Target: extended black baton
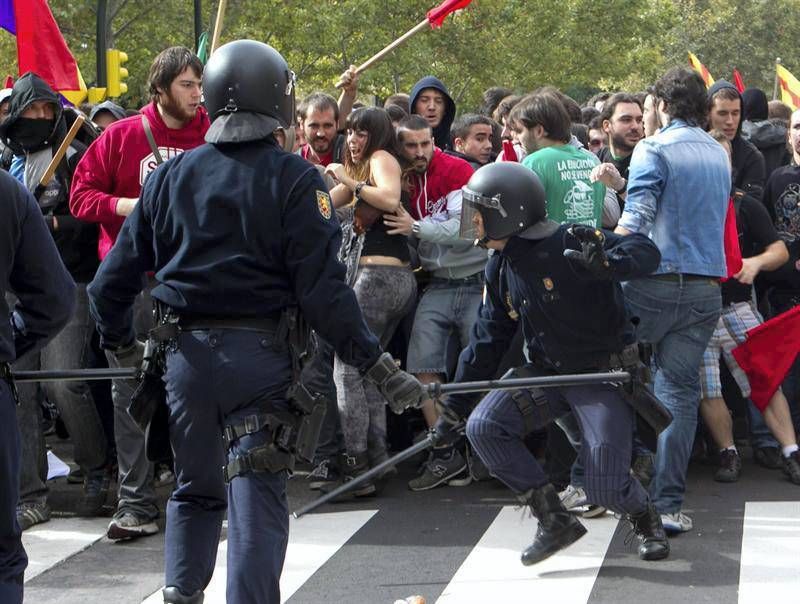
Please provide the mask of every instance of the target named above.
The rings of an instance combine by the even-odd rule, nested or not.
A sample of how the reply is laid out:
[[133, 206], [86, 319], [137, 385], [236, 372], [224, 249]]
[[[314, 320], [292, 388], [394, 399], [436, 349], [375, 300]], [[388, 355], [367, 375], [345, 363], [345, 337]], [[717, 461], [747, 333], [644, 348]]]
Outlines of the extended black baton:
[[134, 379], [139, 370], [134, 367], [118, 368], [83, 369], [69, 370], [47, 370], [13, 371], [12, 374], [13, 380], [18, 383], [29, 382], [68, 381], [102, 380], [113, 379]]

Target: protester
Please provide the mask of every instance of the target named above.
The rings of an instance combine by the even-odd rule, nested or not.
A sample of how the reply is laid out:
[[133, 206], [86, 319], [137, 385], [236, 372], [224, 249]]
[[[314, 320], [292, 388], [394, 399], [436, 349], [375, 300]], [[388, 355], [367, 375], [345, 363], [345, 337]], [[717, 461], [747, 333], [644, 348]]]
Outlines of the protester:
[[495, 122], [486, 116], [475, 114], [465, 114], [456, 119], [451, 128], [451, 150], [446, 151], [447, 154], [464, 159], [475, 169], [490, 162], [492, 158], [494, 126]]
[[[46, 369], [84, 369], [88, 367], [88, 357], [94, 326], [89, 316], [86, 286], [94, 276], [98, 263], [95, 252], [98, 238], [97, 227], [75, 219], [69, 212], [70, 189], [76, 167], [87, 148], [82, 143], [73, 139], [49, 184], [42, 186], [40, 182], [68, 130], [58, 95], [37, 74], [27, 73], [16, 81], [11, 95], [9, 116], [0, 126], [0, 136], [13, 155], [10, 173], [34, 195], [61, 257], [76, 284], [74, 305], [75, 311], [66, 327], [42, 349], [18, 357], [13, 366], [15, 371]], [[78, 515], [95, 516], [100, 513], [108, 492], [111, 475], [104, 431], [89, 385], [83, 381], [61, 381], [42, 384], [45, 394], [56, 407], [72, 439], [75, 460], [84, 476], [82, 498], [77, 507]], [[42, 426], [38, 384], [28, 383], [19, 385], [18, 419], [22, 438], [20, 500], [17, 510], [17, 519], [23, 530], [50, 519], [51, 511], [48, 502], [46, 450]]]
[[[115, 242], [125, 219], [137, 205], [145, 178], [162, 162], [200, 145], [209, 126], [209, 118], [201, 103], [202, 62], [189, 50], [182, 47], [171, 47], [161, 52], [154, 60], [149, 73], [149, 90], [151, 102], [143, 108], [140, 116], [129, 117], [111, 124], [89, 148], [76, 168], [70, 203], [71, 212], [79, 219], [99, 224], [98, 256], [103, 260]], [[112, 385], [115, 436], [119, 474], [117, 510], [109, 525], [108, 536], [112, 539], [127, 539], [158, 533], [158, 527], [154, 521], [158, 513], [153, 485], [154, 465], [147, 459], [143, 432], [126, 412], [134, 384], [129, 380], [115, 380]], [[136, 333], [144, 337], [152, 325], [152, 309], [147, 289], [135, 305]], [[105, 352], [111, 366], [120, 366], [120, 361], [111, 350]]]
[[742, 137], [752, 143], [763, 154], [767, 180], [772, 172], [779, 167], [790, 164], [791, 154], [787, 144], [787, 126], [780, 121], [768, 119], [768, 103], [766, 95], [763, 91], [757, 88], [748, 88], [742, 94]]
[[112, 101], [107, 100], [94, 106], [89, 115], [89, 119], [97, 125], [101, 130], [105, 130], [110, 124], [127, 117], [125, 110], [120, 106]]
[[439, 80], [433, 76], [426, 76], [418, 81], [411, 90], [409, 102], [411, 115], [420, 115], [427, 121], [433, 132], [435, 145], [443, 150], [450, 149], [450, 128], [456, 114], [456, 106], [445, 85]]
[[338, 132], [339, 116], [339, 105], [334, 98], [324, 93], [318, 92], [311, 94], [304, 98], [298, 107], [297, 112], [302, 126], [305, 143], [299, 148], [299, 155], [313, 164], [317, 164], [324, 167], [331, 163], [342, 163], [345, 143], [345, 137]]

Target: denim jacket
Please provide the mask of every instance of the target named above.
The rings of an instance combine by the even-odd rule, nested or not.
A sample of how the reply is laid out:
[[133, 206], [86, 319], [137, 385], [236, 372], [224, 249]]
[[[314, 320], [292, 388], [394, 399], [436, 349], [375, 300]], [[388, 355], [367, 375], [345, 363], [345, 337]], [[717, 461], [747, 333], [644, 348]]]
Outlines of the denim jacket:
[[653, 137], [644, 139], [635, 147], [630, 165], [626, 204], [618, 225], [630, 231], [647, 234], [660, 249], [662, 258], [657, 273], [683, 273], [722, 277], [726, 275], [723, 234], [731, 184], [730, 162], [724, 149], [703, 130], [676, 119]]

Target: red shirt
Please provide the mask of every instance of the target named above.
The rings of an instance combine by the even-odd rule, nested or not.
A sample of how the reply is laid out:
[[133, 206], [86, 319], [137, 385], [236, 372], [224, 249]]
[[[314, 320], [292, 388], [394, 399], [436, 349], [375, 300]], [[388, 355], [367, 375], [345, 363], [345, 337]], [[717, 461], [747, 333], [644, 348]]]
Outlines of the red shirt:
[[333, 149], [327, 154], [323, 155], [319, 155], [311, 149], [309, 144], [307, 143], [300, 148], [300, 155], [309, 162], [327, 167], [333, 160]]
[[[98, 246], [98, 256], [102, 260], [114, 244], [125, 218], [116, 214], [116, 207], [119, 197], [138, 198], [145, 179], [158, 165], [145, 135], [140, 114], [113, 123], [90, 146], [78, 164], [74, 173], [70, 197], [70, 211], [75, 217], [88, 222], [97, 222], [100, 227]], [[141, 109], [149, 121], [159, 152], [165, 161], [204, 143], [204, 136], [211, 124], [204, 108], [199, 108], [193, 120], [181, 129], [169, 129], [163, 121], [154, 102]]]
[[[443, 153], [439, 148], [435, 148], [433, 157], [424, 175], [414, 174], [411, 183], [410, 198], [411, 196], [410, 213], [416, 221], [429, 216], [439, 219], [437, 215], [446, 216], [461, 211], [461, 189], [469, 180], [474, 172], [470, 164], [465, 160]], [[454, 192], [458, 193], [457, 202], [453, 204], [454, 199], [447, 197]]]

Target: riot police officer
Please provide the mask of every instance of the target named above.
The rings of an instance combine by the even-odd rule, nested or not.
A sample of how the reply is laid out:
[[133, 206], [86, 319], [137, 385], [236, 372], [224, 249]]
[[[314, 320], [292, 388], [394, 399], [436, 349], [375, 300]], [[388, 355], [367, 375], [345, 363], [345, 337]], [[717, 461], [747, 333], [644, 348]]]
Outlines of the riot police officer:
[[347, 363], [354, 365], [377, 384], [395, 410], [419, 403], [423, 388], [413, 377], [399, 370], [366, 327], [352, 290], [344, 283], [344, 267], [336, 259], [341, 233], [325, 185], [314, 167], [279, 146], [293, 129], [295, 78], [281, 55], [267, 44], [244, 39], [221, 46], [208, 61], [203, 78], [205, 100], [212, 123], [204, 145], [162, 164], [146, 181], [141, 198], [89, 289], [92, 310], [104, 345], [123, 360], [136, 345], [130, 312], [144, 273], [153, 270], [158, 283], [151, 292], [166, 319], [165, 382], [171, 447], [174, 453], [177, 483], [167, 505], [164, 601], [172, 603], [199, 603], [212, 574], [226, 501], [227, 481], [228, 521], [227, 601], [239, 604], [279, 603], [279, 578], [288, 542], [288, 514], [285, 490], [287, 470], [292, 468], [292, 438], [299, 438], [296, 417], [309, 418], [292, 383], [296, 360], [287, 341], [298, 316], [286, 311], [294, 306]]
[[[514, 372], [513, 376], [595, 372], [623, 368], [630, 353], [638, 364], [638, 354], [619, 282], [647, 275], [657, 267], [661, 253], [645, 236], [623, 238], [590, 227], [561, 225], [546, 218], [544, 189], [535, 174], [516, 163], [497, 163], [479, 169], [463, 189], [462, 234], [495, 251], [487, 264], [484, 303], [467, 347], [460, 356], [455, 382], [491, 379], [519, 323], [528, 346], [529, 364]], [[666, 557], [670, 550], [661, 522], [644, 489], [629, 473], [634, 413], [619, 386], [613, 384], [489, 393], [472, 412], [471, 395], [455, 395], [444, 400], [435, 433], [442, 442], [452, 438], [456, 428], [467, 416], [466, 435], [490, 472], [512, 489], [540, 521], [533, 543], [522, 553], [523, 565], [536, 564], [579, 539], [587, 530], [566, 511], [535, 458], [524, 445], [525, 435], [571, 408], [581, 425], [587, 496], [592, 502], [627, 515], [639, 540], [639, 556], [647, 561]]]

